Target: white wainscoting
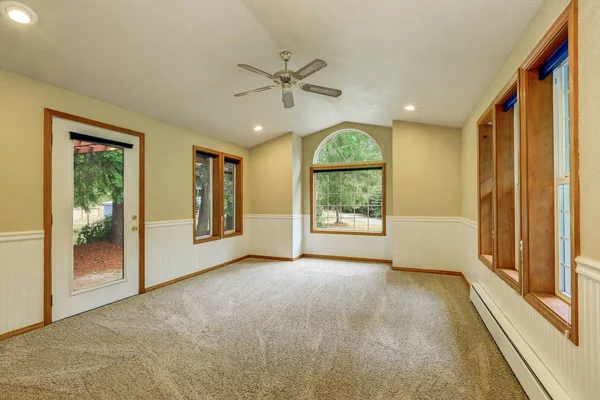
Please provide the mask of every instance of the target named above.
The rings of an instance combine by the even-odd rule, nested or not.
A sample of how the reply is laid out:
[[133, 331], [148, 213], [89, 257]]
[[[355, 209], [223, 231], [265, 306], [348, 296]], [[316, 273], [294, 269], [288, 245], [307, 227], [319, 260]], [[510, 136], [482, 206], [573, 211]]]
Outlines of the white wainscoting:
[[[477, 228], [475, 222], [467, 220], [463, 222], [463, 239], [466, 247], [464, 273], [469, 281], [479, 283], [497, 307], [522, 339], [537, 356], [556, 381], [573, 400], [597, 399], [600, 392], [600, 283], [599, 262], [583, 257], [578, 258], [580, 337], [580, 346], [575, 346], [513, 290], [478, 260], [477, 251]], [[542, 382], [550, 391], [554, 382]], [[551, 393], [555, 399], [566, 398], [558, 393]]]
[[18, 232], [0, 233], [0, 334], [26, 327], [43, 321], [43, 247], [44, 231], [28, 231], [26, 232]]
[[[147, 288], [221, 264], [248, 254], [247, 231], [243, 235], [197, 244], [193, 244], [193, 219], [153, 222], [146, 223], [146, 251], [145, 284]], [[244, 228], [248, 227], [245, 219]]]
[[396, 216], [392, 218], [393, 256], [393, 266], [399, 267], [462, 271], [464, 256], [462, 233], [462, 218], [456, 217], [408, 217]]
[[391, 260], [392, 234], [390, 223], [392, 217], [387, 217], [386, 221], [387, 227], [387, 232], [386, 236], [375, 236], [323, 234], [310, 233], [311, 223], [309, 214], [304, 214], [302, 226], [303, 232], [303, 252], [307, 254], [312, 254], [366, 258], [370, 258], [387, 260]]
[[293, 217], [293, 251], [292, 256], [295, 258], [303, 254], [303, 248], [304, 250], [303, 241], [303, 227], [304, 223], [302, 214], [294, 214]]
[[245, 226], [248, 227], [249, 243], [249, 254], [256, 255], [278, 257], [290, 258], [294, 257], [294, 215], [290, 214], [249, 214], [244, 216], [247, 221]]

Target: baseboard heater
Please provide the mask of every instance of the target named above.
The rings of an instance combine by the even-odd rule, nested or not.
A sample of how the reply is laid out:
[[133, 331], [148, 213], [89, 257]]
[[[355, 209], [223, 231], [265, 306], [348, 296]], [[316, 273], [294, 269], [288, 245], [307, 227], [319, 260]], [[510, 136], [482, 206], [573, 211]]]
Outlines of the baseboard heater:
[[531, 400], [570, 400], [570, 398], [533, 351], [523, 339], [485, 291], [479, 283], [472, 283], [470, 293], [470, 298], [500, 350], [522, 386]]

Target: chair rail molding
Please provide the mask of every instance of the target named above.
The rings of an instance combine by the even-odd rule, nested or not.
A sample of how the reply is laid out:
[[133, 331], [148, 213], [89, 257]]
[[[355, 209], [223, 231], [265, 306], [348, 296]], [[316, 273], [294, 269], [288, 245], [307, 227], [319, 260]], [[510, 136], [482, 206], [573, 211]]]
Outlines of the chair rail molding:
[[578, 275], [600, 282], [600, 261], [593, 260], [593, 259], [581, 256], [578, 256], [576, 259], [577, 266], [576, 271]]
[[190, 225], [193, 223], [193, 219], [182, 219], [180, 220], [168, 220], [164, 221], [146, 222], [146, 225], [145, 225], [147, 229], [165, 227], [177, 226], [186, 225]]
[[300, 219], [302, 218], [302, 214], [246, 214], [245, 213], [244, 218], [249, 219], [281, 219], [285, 220]]
[[461, 218], [461, 222], [466, 226], [475, 229], [477, 229], [477, 224], [475, 221], [465, 218]]
[[17, 241], [38, 240], [44, 238], [44, 230], [36, 230], [34, 231], [24, 231], [8, 232], [4, 232], [0, 233], [0, 242], [12, 242]]
[[438, 216], [434, 217], [424, 216], [392, 216], [391, 219], [392, 222], [449, 222], [451, 223], [462, 222], [463, 218], [459, 217], [446, 217]]

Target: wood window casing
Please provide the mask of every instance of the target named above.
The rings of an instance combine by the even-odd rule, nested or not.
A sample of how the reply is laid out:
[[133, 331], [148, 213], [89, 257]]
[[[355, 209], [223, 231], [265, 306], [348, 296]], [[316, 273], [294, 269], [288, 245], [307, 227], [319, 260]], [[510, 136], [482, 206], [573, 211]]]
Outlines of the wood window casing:
[[577, 32], [577, 1], [573, 1], [549, 30], [519, 70], [521, 153], [521, 185], [523, 260], [523, 294], [525, 300], [575, 344], [579, 342], [578, 321], [578, 300], [577, 277], [575, 267], [571, 268], [571, 304], [556, 295], [556, 275], [555, 182], [553, 77], [551, 73], [545, 80], [540, 80], [538, 71], [543, 62], [568, 38], [569, 78], [570, 162], [571, 180], [570, 200], [571, 208], [571, 266], [575, 266], [575, 259], [580, 253], [579, 232], [578, 130], [578, 65]]
[[[243, 234], [243, 158], [236, 156], [197, 146], [193, 146], [192, 181], [193, 181], [192, 200], [193, 232], [193, 243], [198, 244], [231, 237], [238, 236]], [[196, 232], [197, 228], [196, 215], [196, 160], [197, 154], [205, 154], [213, 158], [212, 183], [212, 223], [210, 236], [198, 238]], [[232, 232], [225, 233], [224, 228], [224, 166], [225, 162], [233, 162], [237, 167], [237, 171], [235, 181], [235, 230]]]
[[[346, 163], [324, 165], [315, 165], [310, 168], [310, 202], [311, 224], [310, 229], [311, 233], [322, 234], [362, 235], [363, 236], [386, 236], [386, 177], [385, 162], [361, 162], [344, 164]], [[330, 230], [324, 229], [319, 229], [316, 227], [315, 198], [316, 193], [314, 176], [316, 171], [347, 171], [365, 169], [381, 169], [382, 173], [382, 228], [381, 232], [355, 231]]]
[[510, 98], [518, 94], [518, 74], [515, 74], [493, 102], [494, 174], [494, 219], [495, 233], [494, 237], [495, 273], [510, 286], [519, 293], [521, 293], [521, 257], [520, 246], [516, 243], [520, 235], [520, 222], [516, 221], [520, 201], [516, 196], [515, 174], [521, 171], [516, 165], [519, 161], [515, 154], [516, 137], [520, 137], [519, 132], [515, 132], [515, 113], [518, 118], [518, 103], [505, 112], [505, 105]]
[[[223, 164], [221, 168], [222, 173], [221, 182], [224, 182], [224, 175], [225, 171], [224, 164], [230, 162], [236, 165], [236, 169], [234, 185], [234, 192], [235, 216], [234, 214], [235, 226], [232, 232], [225, 232], [225, 222], [222, 223], [222, 237], [225, 238], [243, 235], [243, 158], [233, 155], [223, 153], [222, 162]], [[225, 191], [221, 190], [222, 200], [221, 198], [222, 209], [225, 205]]]
[[[193, 172], [192, 176], [193, 180], [193, 214], [193, 234], [194, 244], [202, 243], [217, 240], [221, 238], [221, 229], [220, 206], [221, 202], [220, 185], [221, 168], [222, 158], [221, 153], [208, 149], [196, 146], [193, 146]], [[210, 236], [198, 238], [197, 234], [196, 207], [196, 175], [197, 155], [200, 154], [204, 154], [212, 157], [212, 199], [212, 223]]]
[[477, 122], [478, 128], [478, 235], [478, 257], [492, 272], [495, 268], [494, 245], [494, 203], [493, 199], [495, 191], [494, 186], [494, 140], [493, 117], [493, 108], [490, 106], [484, 113]]

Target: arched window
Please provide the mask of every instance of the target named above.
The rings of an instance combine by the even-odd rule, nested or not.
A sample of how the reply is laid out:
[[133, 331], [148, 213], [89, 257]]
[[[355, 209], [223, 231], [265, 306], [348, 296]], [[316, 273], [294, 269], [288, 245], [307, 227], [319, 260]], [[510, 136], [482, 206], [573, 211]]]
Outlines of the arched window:
[[346, 129], [332, 133], [322, 142], [315, 153], [311, 170], [311, 233], [330, 233], [376, 235], [384, 236], [386, 231], [385, 216], [385, 165], [380, 147], [374, 139], [366, 133], [359, 130]]
[[326, 138], [320, 145], [315, 153], [313, 164], [320, 164], [343, 163], [352, 162], [381, 161], [383, 159], [381, 150], [375, 140], [365, 132], [359, 130], [345, 129], [333, 133]]

